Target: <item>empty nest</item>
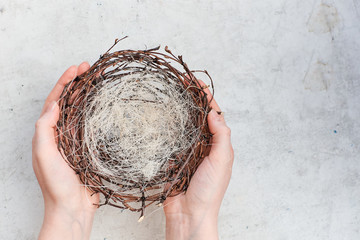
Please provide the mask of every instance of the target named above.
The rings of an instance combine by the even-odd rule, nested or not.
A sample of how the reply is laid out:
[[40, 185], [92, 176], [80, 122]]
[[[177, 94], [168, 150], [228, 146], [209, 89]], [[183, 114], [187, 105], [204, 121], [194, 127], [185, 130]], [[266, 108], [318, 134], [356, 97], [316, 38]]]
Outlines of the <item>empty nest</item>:
[[110, 52], [120, 39], [85, 72], [66, 85], [59, 101], [60, 115], [57, 125], [58, 139], [58, 148], [69, 165], [78, 175], [82, 183], [92, 192], [102, 194], [103, 198], [99, 206], [108, 205], [141, 213], [140, 219], [143, 218], [145, 208], [154, 203], [161, 205], [168, 198], [186, 191], [192, 177], [208, 150], [211, 135], [207, 122], [207, 115], [210, 110], [209, 101], [204, 89], [195, 76], [193, 72], [204, 72], [213, 83], [207, 71], [191, 71], [180, 56], [176, 57], [166, 46], [164, 54], [160, 52], [159, 47], [146, 50], [123, 50]]

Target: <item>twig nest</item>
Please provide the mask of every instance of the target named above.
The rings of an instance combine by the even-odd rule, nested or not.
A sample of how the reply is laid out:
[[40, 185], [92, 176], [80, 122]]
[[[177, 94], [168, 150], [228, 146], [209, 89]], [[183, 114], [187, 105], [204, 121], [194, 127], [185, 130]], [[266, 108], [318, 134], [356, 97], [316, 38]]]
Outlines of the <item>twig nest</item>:
[[[159, 48], [147, 50], [125, 50], [109, 52], [119, 40], [116, 40], [114, 45], [86, 72], [67, 84], [60, 98], [60, 116], [57, 124], [58, 140], [58, 147], [64, 158], [77, 174], [84, 185], [95, 193], [101, 193], [105, 199], [99, 206], [107, 204], [124, 209], [141, 212], [142, 220], [145, 208], [153, 203], [161, 204], [167, 198], [186, 191], [192, 176], [204, 157], [210, 142], [210, 134], [207, 122], [207, 115], [210, 109], [207, 95], [192, 72], [183, 61], [181, 56], [176, 57], [165, 47], [166, 53], [158, 52]], [[206, 71], [202, 71], [210, 78]]]

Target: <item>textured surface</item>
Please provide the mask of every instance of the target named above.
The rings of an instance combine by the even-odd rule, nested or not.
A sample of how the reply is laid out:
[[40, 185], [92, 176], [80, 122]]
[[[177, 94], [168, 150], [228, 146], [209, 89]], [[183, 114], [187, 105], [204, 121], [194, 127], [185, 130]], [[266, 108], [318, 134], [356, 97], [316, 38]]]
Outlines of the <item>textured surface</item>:
[[[38, 1], [5, 0], [0, 2], [0, 117], [0, 183], [2, 187], [0, 195], [0, 239], [35, 239], [40, 227], [43, 213], [42, 196], [31, 168], [31, 142], [33, 127], [45, 98], [57, 79], [68, 66], [87, 60], [92, 63], [111, 45], [116, 37], [131, 36], [118, 47], [139, 48], [169, 45], [174, 53], [182, 54], [191, 68], [207, 69], [215, 80], [215, 97], [225, 112], [227, 120], [232, 129], [232, 138], [236, 156], [232, 180], [224, 200], [219, 219], [220, 234], [223, 239], [346, 239], [351, 240], [360, 239], [360, 123], [360, 56], [360, 0], [329, 1], [273, 0], [262, 1], [258, 0], [138, 1]], [[138, 215], [105, 207], [98, 210], [91, 239], [164, 239], [164, 218], [161, 211], [155, 212], [140, 224], [136, 223]]]

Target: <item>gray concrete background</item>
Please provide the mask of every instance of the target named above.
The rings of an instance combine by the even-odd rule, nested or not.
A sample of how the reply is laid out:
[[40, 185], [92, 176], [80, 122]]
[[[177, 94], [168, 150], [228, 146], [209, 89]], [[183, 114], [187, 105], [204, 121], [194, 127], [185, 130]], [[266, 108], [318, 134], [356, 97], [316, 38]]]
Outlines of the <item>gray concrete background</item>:
[[[35, 123], [45, 98], [57, 79], [68, 66], [86, 60], [92, 63], [112, 44], [114, 39], [126, 35], [131, 37], [119, 44], [118, 48], [141, 48], [168, 45], [175, 54], [181, 54], [192, 69], [208, 69], [215, 81], [215, 97], [225, 112], [228, 123], [232, 129], [232, 139], [236, 155], [232, 179], [220, 212], [219, 227], [221, 239], [299, 239], [360, 240], [360, 128], [359, 124], [360, 112], [360, 0], [323, 1], [279, 0], [218, 0], [176, 1], [172, 0], [82, 1], [38, 1], [1, 0], [0, 5], [0, 184], [0, 239], [35, 239], [41, 226], [43, 211], [42, 196], [31, 167], [31, 140]], [[164, 239], [164, 217], [162, 211], [155, 212], [140, 224], [136, 222], [138, 215], [103, 206], [97, 213], [91, 239]]]

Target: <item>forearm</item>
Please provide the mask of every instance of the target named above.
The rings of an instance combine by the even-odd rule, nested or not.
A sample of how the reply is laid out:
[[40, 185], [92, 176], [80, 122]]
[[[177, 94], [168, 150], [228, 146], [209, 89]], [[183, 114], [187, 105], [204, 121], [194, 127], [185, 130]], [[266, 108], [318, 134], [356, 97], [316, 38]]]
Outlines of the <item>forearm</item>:
[[169, 240], [204, 240], [218, 240], [217, 221], [217, 216], [213, 216], [207, 215], [200, 217], [193, 217], [180, 214], [182, 215], [174, 215], [170, 216], [166, 216], [166, 239]]
[[39, 236], [39, 240], [48, 239], [56, 240], [59, 239], [85, 240], [90, 238], [90, 235], [94, 216], [94, 212], [84, 211], [80, 211], [74, 212], [63, 209], [59, 209], [54, 207], [47, 207], [45, 210], [44, 220]]

